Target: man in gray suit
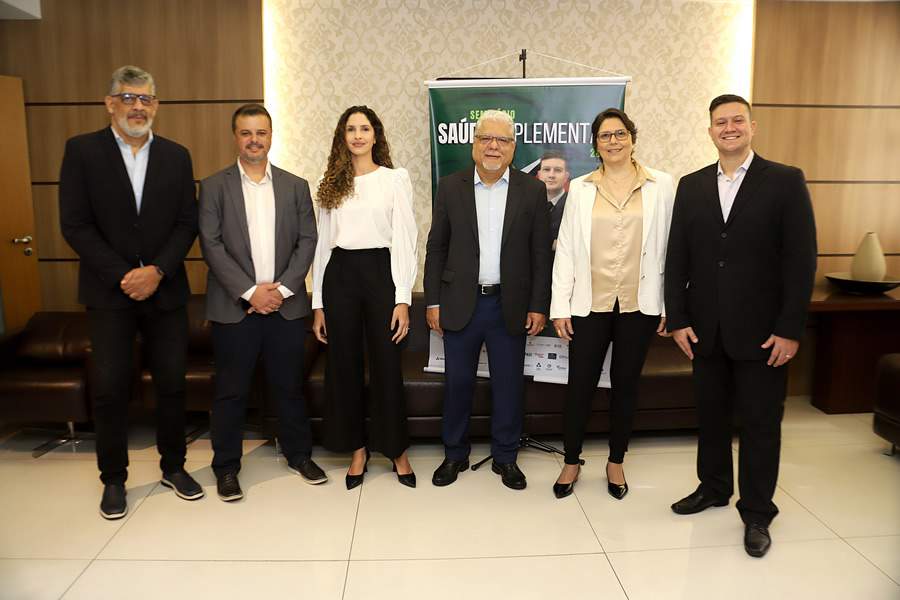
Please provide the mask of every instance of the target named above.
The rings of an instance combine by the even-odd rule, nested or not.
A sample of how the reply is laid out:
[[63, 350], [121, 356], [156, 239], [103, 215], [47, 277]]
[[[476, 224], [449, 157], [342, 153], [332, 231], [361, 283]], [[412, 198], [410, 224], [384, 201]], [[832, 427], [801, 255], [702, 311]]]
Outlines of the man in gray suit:
[[237, 478], [242, 454], [242, 429], [248, 395], [257, 361], [262, 355], [270, 391], [276, 396], [279, 413], [279, 440], [290, 469], [300, 475], [307, 483], [317, 484], [328, 480], [324, 472], [311, 460], [311, 433], [302, 392], [303, 357], [306, 332], [304, 317], [311, 313], [304, 283], [318, 239], [308, 182], [270, 164], [267, 157], [271, 142], [271, 116], [259, 103], [238, 107], [231, 120], [239, 157], [235, 163], [201, 182], [200, 203], [200, 239], [205, 260], [209, 266], [207, 289], [207, 318], [211, 321], [216, 369], [216, 388], [211, 420], [211, 434], [214, 452], [212, 467], [216, 475], [218, 495], [223, 501], [239, 500], [243, 495]]

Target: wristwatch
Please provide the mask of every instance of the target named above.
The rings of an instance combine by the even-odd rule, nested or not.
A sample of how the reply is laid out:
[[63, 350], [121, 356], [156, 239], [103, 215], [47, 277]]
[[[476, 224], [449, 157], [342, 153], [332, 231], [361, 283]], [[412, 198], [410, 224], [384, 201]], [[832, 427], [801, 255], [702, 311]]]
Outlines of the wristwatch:
[[163, 270], [158, 266], [157, 265], [153, 265], [157, 273], [160, 277], [160, 278], [164, 278], [165, 276], [165, 274]]

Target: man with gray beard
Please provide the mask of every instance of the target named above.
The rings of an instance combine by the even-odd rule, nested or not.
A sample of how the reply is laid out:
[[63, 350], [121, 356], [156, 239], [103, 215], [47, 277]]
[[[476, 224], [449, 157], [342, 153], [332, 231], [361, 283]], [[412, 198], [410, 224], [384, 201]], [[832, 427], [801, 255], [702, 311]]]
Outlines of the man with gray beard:
[[184, 469], [186, 449], [184, 434], [185, 365], [188, 337], [187, 302], [190, 292], [183, 262], [197, 235], [198, 215], [191, 159], [187, 149], [150, 131], [159, 104], [152, 75], [135, 66], [124, 66], [114, 71], [105, 103], [111, 126], [95, 132], [77, 136], [67, 140], [59, 187], [61, 233], [79, 256], [79, 301], [86, 306], [92, 347], [91, 384], [98, 464], [104, 489], [99, 511], [105, 519], [119, 519], [127, 513], [125, 484], [128, 464], [127, 413], [135, 370], [133, 351], [136, 334], [141, 335], [155, 387], [157, 406], [157, 446], [161, 456], [162, 483], [186, 501], [201, 498], [205, 492]]

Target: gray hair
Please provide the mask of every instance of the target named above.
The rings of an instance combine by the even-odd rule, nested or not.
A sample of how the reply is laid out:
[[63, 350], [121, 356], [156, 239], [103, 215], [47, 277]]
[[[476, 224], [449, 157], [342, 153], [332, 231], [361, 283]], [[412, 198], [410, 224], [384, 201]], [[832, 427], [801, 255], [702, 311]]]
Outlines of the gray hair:
[[477, 121], [475, 128], [476, 133], [480, 130], [483, 122], [488, 121], [502, 122], [509, 127], [513, 137], [515, 137], [515, 124], [513, 119], [507, 112], [491, 109], [483, 112]]
[[120, 92], [123, 86], [127, 85], [137, 87], [145, 85], [149, 85], [152, 94], [156, 93], [155, 83], [152, 75], [139, 67], [131, 65], [125, 65], [115, 70], [111, 77], [109, 91], [109, 95], [114, 95]]

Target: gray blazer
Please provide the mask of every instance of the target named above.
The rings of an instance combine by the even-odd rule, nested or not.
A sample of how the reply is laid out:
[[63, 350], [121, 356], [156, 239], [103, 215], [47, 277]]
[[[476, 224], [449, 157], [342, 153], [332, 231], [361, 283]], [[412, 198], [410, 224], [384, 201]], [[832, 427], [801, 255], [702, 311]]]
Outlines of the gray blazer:
[[[199, 229], [203, 256], [209, 267], [206, 297], [206, 317], [211, 321], [221, 323], [238, 323], [246, 316], [246, 306], [240, 296], [256, 283], [248, 226], [239, 170], [236, 163], [201, 181]], [[308, 181], [271, 165], [275, 202], [275, 278], [295, 294], [285, 300], [279, 312], [284, 319], [293, 320], [310, 314], [310, 304], [306, 293], [305, 280], [312, 261], [317, 241], [317, 230]]]

